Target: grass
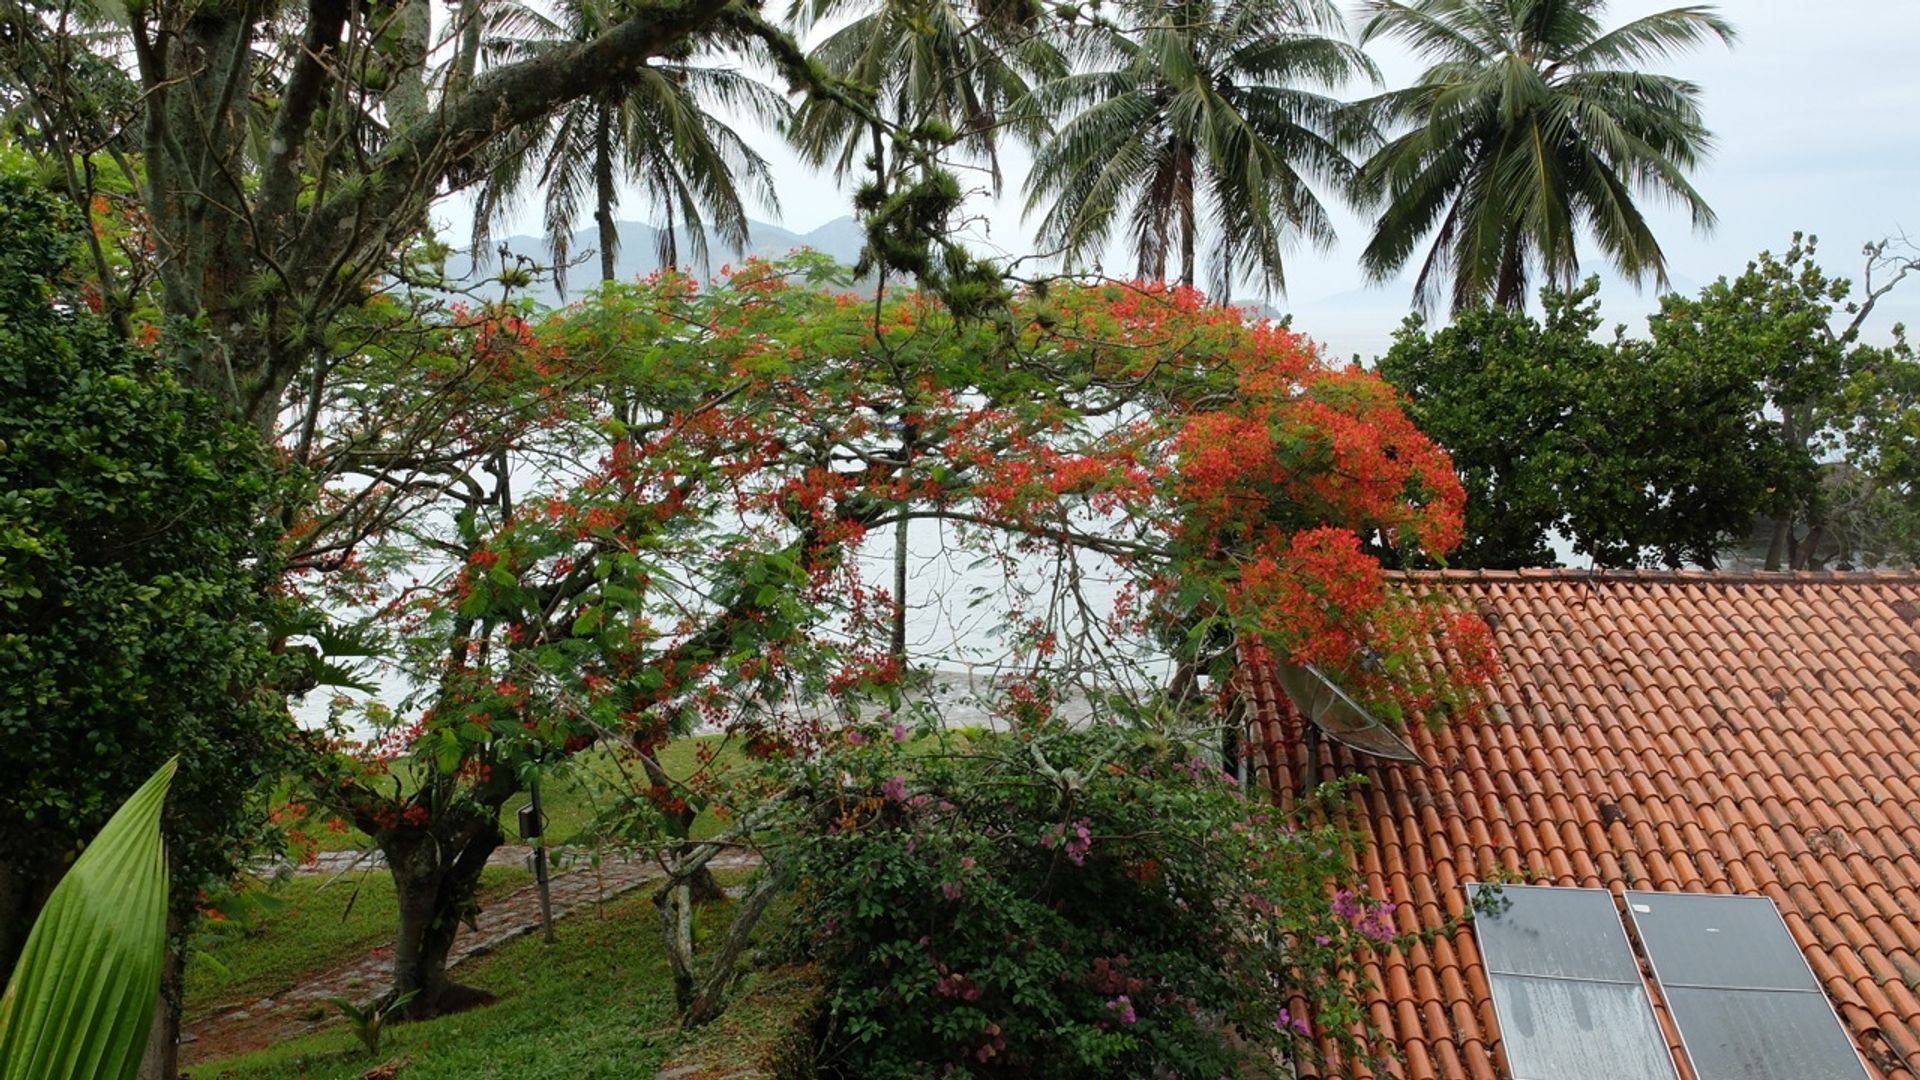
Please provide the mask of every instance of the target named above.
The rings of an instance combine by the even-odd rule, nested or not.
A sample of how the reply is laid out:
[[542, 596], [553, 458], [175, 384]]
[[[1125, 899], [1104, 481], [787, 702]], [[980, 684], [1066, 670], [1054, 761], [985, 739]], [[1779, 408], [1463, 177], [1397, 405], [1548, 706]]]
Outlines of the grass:
[[[617, 754], [607, 747], [595, 747], [579, 753], [564, 769], [555, 769], [543, 783], [542, 801], [548, 824], [547, 839], [552, 845], [580, 842], [591, 837], [592, 825], [635, 785], [646, 787], [644, 775], [630, 753]], [[723, 771], [742, 760], [738, 741], [715, 735], [676, 739], [661, 749], [661, 765], [677, 780], [692, 776], [701, 767], [697, 756], [703, 746], [716, 756], [711, 767]], [[370, 838], [355, 828], [342, 831], [316, 830], [315, 840], [322, 851], [355, 850], [369, 846]], [[510, 842], [519, 842], [518, 812], [531, 798], [524, 791], [503, 805], [501, 822]], [[702, 814], [692, 827], [696, 838], [712, 835], [722, 827], [710, 814]]]
[[404, 1060], [397, 1074], [407, 1080], [470, 1078], [650, 1078], [678, 1047], [669, 968], [648, 892], [641, 888], [599, 910], [560, 921], [552, 947], [531, 934], [456, 969], [459, 982], [491, 990], [500, 999], [492, 1006], [424, 1022], [390, 1026], [379, 1056], [367, 1055], [344, 1025], [337, 1022], [316, 1033], [251, 1054], [196, 1065], [187, 1074], [196, 1080], [350, 1080], [385, 1062]]
[[[192, 1021], [227, 1003], [257, 998], [298, 983], [303, 979], [390, 942], [397, 922], [397, 908], [391, 876], [382, 868], [334, 879], [319, 875], [300, 875], [262, 888], [262, 913], [245, 928], [215, 925], [196, 938], [196, 950], [185, 971], [185, 1014]], [[518, 866], [489, 866], [482, 872], [481, 905], [532, 881], [532, 873]]]

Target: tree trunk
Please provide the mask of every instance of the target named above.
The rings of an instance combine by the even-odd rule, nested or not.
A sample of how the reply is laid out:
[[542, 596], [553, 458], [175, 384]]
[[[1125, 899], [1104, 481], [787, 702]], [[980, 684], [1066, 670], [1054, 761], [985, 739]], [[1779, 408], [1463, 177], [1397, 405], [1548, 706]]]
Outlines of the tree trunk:
[[710, 963], [705, 981], [684, 1007], [681, 1026], [690, 1029], [704, 1025], [719, 1015], [724, 1004], [725, 995], [734, 980], [739, 963], [750, 942], [752, 933], [777, 893], [778, 878], [769, 871], [755, 886], [736, 914], [722, 948]]
[[903, 512], [895, 527], [893, 562], [894, 590], [892, 619], [889, 648], [890, 655], [897, 664], [904, 665], [906, 661], [907, 611], [907, 596], [909, 561], [909, 517]]
[[426, 0], [400, 0], [393, 17], [397, 32], [382, 36], [388, 41], [385, 54], [387, 84], [383, 102], [389, 126], [396, 131], [412, 127], [423, 118], [427, 110], [426, 59], [430, 34], [430, 10]]
[[183, 949], [185, 917], [176, 912], [169, 913], [168, 947], [161, 974], [161, 991], [156, 1001], [154, 1018], [138, 1075], [140, 1080], [176, 1080], [180, 1075], [178, 1054], [184, 982], [184, 956]]
[[1192, 289], [1196, 279], [1196, 241], [1194, 163], [1193, 155], [1190, 148], [1183, 156], [1179, 174], [1180, 189], [1179, 193], [1181, 272], [1180, 285]]
[[[717, 902], [727, 898], [724, 889], [719, 885], [710, 868], [703, 864], [688, 878], [687, 885], [692, 904], [705, 904]], [[685, 850], [690, 844], [690, 828], [698, 814], [689, 806], [675, 812], [663, 806], [661, 809], [669, 835], [675, 842], [672, 846], [676, 854]], [[650, 784], [658, 788], [671, 789], [672, 779], [651, 752], [641, 752], [640, 759]]]
[[[1516, 311], [1525, 309], [1528, 299], [1525, 287], [1525, 271], [1524, 254], [1516, 234], [1510, 229], [1503, 243], [1495, 290], [1494, 305]], [[1456, 297], [1456, 311], [1462, 306]]]
[[601, 105], [597, 115], [598, 125], [595, 138], [595, 160], [594, 167], [596, 210], [595, 217], [597, 226], [601, 265], [601, 280], [608, 283], [616, 279], [616, 256], [618, 244], [618, 235], [613, 216], [613, 208], [617, 200], [613, 171], [610, 105]]
[[[1784, 503], [1776, 508], [1773, 531], [1770, 539], [1764, 568], [1769, 571], [1791, 570], [1799, 568], [1800, 561], [1799, 546], [1794, 535], [1796, 523], [1808, 506], [1797, 503]], [[1772, 403], [1780, 410], [1782, 418], [1780, 434], [1781, 440], [1790, 450], [1803, 454], [1807, 452], [1806, 439], [1799, 433], [1812, 427], [1812, 419], [1803, 408], [1776, 400]]]
[[677, 216], [669, 195], [665, 202], [665, 229], [661, 237], [661, 269], [673, 271], [677, 270], [679, 261], [678, 257]]
[[1791, 548], [1792, 517], [1776, 517], [1768, 547], [1764, 569], [1768, 571], [1778, 571], [1783, 569]]
[[[904, 667], [907, 660], [906, 643], [907, 629], [907, 599], [909, 560], [909, 500], [903, 497], [898, 504], [901, 516], [895, 527], [893, 562], [894, 607], [890, 637], [890, 654], [894, 661]], [[903, 423], [899, 455], [903, 472], [912, 460], [918, 436], [917, 426], [910, 423]]]
[[480, 877], [489, 857], [504, 840], [495, 815], [489, 818], [480, 808], [459, 812], [464, 820], [444, 830], [431, 828], [384, 833], [377, 838], [394, 880], [400, 917], [394, 951], [392, 997], [414, 993], [401, 1014], [412, 1019], [426, 1018], [463, 1004], [447, 974], [447, 959], [463, 920], [471, 918]]
[[1214, 299], [1215, 306], [1226, 308], [1232, 305], [1235, 277], [1233, 237], [1225, 234], [1221, 240], [1221, 275], [1217, 294]]

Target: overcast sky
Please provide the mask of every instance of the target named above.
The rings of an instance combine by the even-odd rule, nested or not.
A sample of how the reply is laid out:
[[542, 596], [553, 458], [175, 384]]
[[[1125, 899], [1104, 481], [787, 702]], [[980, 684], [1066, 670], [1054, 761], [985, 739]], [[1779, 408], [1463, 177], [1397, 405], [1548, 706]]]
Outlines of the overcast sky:
[[[1689, 291], [1723, 274], [1734, 274], [1761, 249], [1782, 249], [1796, 228], [1815, 232], [1822, 240], [1822, 264], [1831, 272], [1857, 276], [1861, 244], [1904, 228], [1920, 239], [1920, 207], [1914, 195], [1920, 176], [1920, 0], [1730, 0], [1720, 6], [1741, 34], [1731, 50], [1714, 44], [1667, 63], [1663, 69], [1701, 84], [1707, 125], [1717, 134], [1718, 151], [1694, 179], [1720, 218], [1713, 234], [1696, 235], [1682, 212], [1656, 207], [1655, 229], [1667, 251], [1676, 286]], [[1356, 264], [1366, 231], [1360, 219], [1338, 210], [1339, 245], [1330, 251], [1296, 250], [1287, 265], [1290, 294], [1273, 304], [1294, 314], [1296, 326], [1326, 343], [1338, 355], [1381, 352], [1408, 305], [1409, 285], [1365, 286]], [[777, 223], [803, 233], [850, 212], [848, 193], [800, 163], [771, 132], [757, 132], [753, 141], [775, 166], [782, 204]], [[1000, 254], [1027, 254], [1033, 249], [1019, 191], [1028, 158], [1012, 147], [1005, 154], [1008, 193], [996, 201], [981, 195], [974, 204], [983, 221], [974, 238]], [[1655, 299], [1610, 281], [1605, 292], [1607, 318], [1639, 326]], [[1920, 326], [1920, 281], [1915, 281], [1874, 320], [1873, 336], [1882, 338], [1896, 317]], [[1404, 53], [1385, 46], [1371, 50], [1389, 85], [1403, 85], [1417, 75], [1420, 65]], [[1610, 24], [1673, 6], [1673, 0], [1615, 0], [1607, 17]], [[463, 236], [465, 208], [449, 204], [442, 215]], [[528, 210], [509, 232], [538, 232], [537, 212]], [[647, 220], [651, 213], [629, 198], [620, 217]], [[1108, 267], [1128, 265], [1117, 256]]]

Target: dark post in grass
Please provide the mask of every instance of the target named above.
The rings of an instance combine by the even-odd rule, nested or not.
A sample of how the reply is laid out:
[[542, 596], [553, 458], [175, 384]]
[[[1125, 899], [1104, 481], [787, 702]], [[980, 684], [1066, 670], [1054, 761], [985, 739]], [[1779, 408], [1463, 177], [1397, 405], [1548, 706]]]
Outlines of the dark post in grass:
[[518, 822], [520, 834], [534, 847], [530, 857], [539, 892], [544, 939], [549, 943], [554, 942], [554, 937], [547, 858], [544, 843], [544, 815], [542, 811], [539, 780], [535, 778], [529, 782], [530, 802], [519, 810]]

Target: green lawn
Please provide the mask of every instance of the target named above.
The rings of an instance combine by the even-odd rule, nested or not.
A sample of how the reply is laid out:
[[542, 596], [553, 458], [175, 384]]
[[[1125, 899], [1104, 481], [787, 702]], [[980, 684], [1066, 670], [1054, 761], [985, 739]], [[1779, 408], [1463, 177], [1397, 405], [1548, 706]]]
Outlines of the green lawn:
[[[609, 904], [597, 913], [582, 913], [558, 922], [554, 946], [531, 934], [456, 969], [457, 981], [493, 992], [499, 1000], [490, 1006], [425, 1022], [390, 1026], [379, 1057], [368, 1056], [345, 1028], [337, 1022], [319, 1032], [251, 1054], [196, 1065], [187, 1074], [197, 1080], [252, 1080], [258, 1078], [349, 1080], [386, 1061], [406, 1060], [398, 1075], [408, 1080], [471, 1078], [650, 1078], [680, 1043], [674, 1020], [670, 974], [648, 890], [640, 889]], [[288, 931], [297, 933], [310, 919], [287, 919]]]
[[[185, 1009], [189, 1021], [231, 1002], [251, 999], [286, 988], [304, 976], [325, 970], [377, 946], [390, 944], [398, 916], [391, 876], [382, 868], [330, 879], [321, 875], [302, 875], [265, 887], [269, 908], [244, 931], [214, 925], [198, 937], [186, 970]], [[532, 874], [522, 867], [486, 867], [482, 880], [482, 905], [531, 881]]]

